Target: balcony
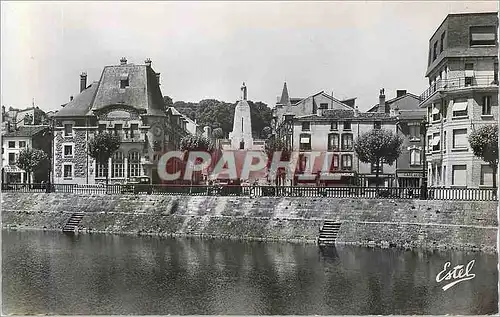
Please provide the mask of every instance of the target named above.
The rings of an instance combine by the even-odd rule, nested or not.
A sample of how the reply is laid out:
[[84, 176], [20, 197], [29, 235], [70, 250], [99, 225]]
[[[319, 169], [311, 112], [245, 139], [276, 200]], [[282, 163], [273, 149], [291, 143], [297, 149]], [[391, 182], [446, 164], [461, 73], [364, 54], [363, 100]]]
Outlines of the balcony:
[[423, 103], [437, 92], [441, 92], [458, 89], [476, 87], [498, 87], [498, 78], [492, 75], [490, 76], [461, 77], [445, 79], [441, 79], [437, 81], [427, 89], [420, 95], [420, 103]]
[[133, 137], [129, 134], [121, 134], [121, 139], [123, 143], [140, 143], [145, 141], [144, 134], [134, 134]]

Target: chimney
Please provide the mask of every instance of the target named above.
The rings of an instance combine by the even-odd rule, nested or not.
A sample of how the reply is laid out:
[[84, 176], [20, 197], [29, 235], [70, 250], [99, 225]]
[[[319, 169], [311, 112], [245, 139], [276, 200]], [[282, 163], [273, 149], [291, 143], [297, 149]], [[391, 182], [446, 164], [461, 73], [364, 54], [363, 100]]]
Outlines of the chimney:
[[120, 65], [126, 65], [127, 64], [127, 60], [126, 57], [122, 57], [120, 60]]
[[379, 101], [378, 110], [379, 113], [385, 113], [385, 99], [384, 88], [380, 89]]
[[405, 96], [404, 95], [408, 92], [405, 90], [397, 90], [397, 97]]
[[80, 76], [80, 92], [81, 92], [86, 89], [87, 85], [87, 74], [86, 72], [82, 72]]
[[158, 84], [159, 86], [160, 84], [160, 73], [155, 73]]
[[145, 61], [146, 66], [150, 67], [151, 65], [151, 59], [149, 58], [148, 57]]
[[359, 117], [359, 108], [356, 106], [355, 105], [354, 112], [354, 117]]
[[74, 100], [73, 99], [73, 96], [70, 96], [70, 101]]

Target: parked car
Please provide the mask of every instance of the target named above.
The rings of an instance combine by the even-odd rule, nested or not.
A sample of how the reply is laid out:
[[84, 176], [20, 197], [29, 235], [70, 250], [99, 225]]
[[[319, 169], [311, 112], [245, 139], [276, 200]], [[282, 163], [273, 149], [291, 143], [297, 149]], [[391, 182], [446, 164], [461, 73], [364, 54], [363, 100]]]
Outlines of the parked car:
[[150, 180], [150, 178], [146, 176], [141, 176], [143, 177], [134, 177], [129, 179], [122, 187], [122, 193], [129, 193], [131, 192], [135, 194], [140, 193], [144, 193], [151, 194], [152, 192], [152, 186]]

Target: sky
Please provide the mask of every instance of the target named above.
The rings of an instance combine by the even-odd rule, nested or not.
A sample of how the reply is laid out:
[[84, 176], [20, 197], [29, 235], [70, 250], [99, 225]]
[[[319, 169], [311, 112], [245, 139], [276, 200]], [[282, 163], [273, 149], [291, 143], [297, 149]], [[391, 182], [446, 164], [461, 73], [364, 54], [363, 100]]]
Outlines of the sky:
[[384, 88], [388, 99], [394, 97], [397, 89], [403, 89], [420, 96], [428, 84], [425, 74], [429, 39], [448, 13], [497, 11], [497, 1], [461, 1], [381, 2], [369, 1], [315, 2], [283, 1], [207, 2], [132, 2], [86, 2], [27, 1], [17, 2], [1, 1], [1, 103], [7, 107], [24, 108], [33, 104], [44, 110], [56, 110], [79, 92], [80, 73], [86, 70], [89, 82], [98, 81], [104, 66], [119, 64], [120, 57], [126, 57], [130, 63], [143, 64], [146, 58], [151, 58], [153, 70], [161, 73], [161, 91], [176, 101], [198, 101], [209, 98], [233, 102], [239, 98], [242, 81], [248, 88], [248, 99], [274, 106], [286, 80], [290, 97], [306, 97], [323, 90], [339, 99], [357, 97], [356, 105], [363, 111], [378, 103], [379, 88]]

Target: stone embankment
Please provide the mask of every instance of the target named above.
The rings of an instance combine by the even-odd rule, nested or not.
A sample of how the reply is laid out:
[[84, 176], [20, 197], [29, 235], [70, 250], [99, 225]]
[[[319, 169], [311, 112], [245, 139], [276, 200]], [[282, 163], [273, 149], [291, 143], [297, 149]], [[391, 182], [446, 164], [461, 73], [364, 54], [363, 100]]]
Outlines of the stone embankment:
[[498, 227], [495, 202], [463, 201], [433, 201], [381, 199], [282, 197], [214, 197], [192, 196], [129, 195], [17, 193], [2, 193], [2, 214], [3, 228], [20, 229], [61, 230], [73, 213], [80, 212], [85, 214], [79, 225], [81, 232], [87, 232], [171, 236], [200, 236], [210, 238], [227, 238], [253, 240], [282, 240], [294, 242], [315, 243], [324, 220], [341, 222], [337, 243], [389, 247], [440, 249], [445, 248], [475, 250], [495, 252]]

